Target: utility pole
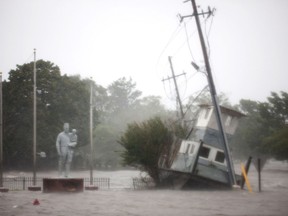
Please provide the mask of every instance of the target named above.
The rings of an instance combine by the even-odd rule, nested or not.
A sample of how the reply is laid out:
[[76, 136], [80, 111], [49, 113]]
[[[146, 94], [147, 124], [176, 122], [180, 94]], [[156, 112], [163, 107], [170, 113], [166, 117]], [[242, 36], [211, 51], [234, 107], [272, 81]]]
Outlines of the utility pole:
[[195, 18], [197, 28], [200, 41], [206, 69], [207, 75], [207, 79], [209, 84], [211, 97], [215, 112], [218, 128], [220, 132], [220, 138], [222, 141], [224, 145], [224, 150], [226, 158], [228, 170], [229, 179], [230, 185], [231, 187], [236, 184], [235, 174], [233, 164], [231, 159], [230, 152], [226, 135], [223, 126], [221, 112], [217, 97], [217, 95], [214, 83], [210, 65], [208, 56], [204, 39], [199, 19], [199, 15], [203, 15], [208, 14], [208, 16], [214, 15], [213, 14], [213, 9], [212, 12], [209, 6], [208, 11], [209, 12], [206, 12], [198, 13], [196, 4], [195, 0], [191, 0], [193, 10], [193, 14], [188, 16], [183, 16], [180, 21], [182, 21], [184, 18], [194, 16]]
[[41, 187], [37, 186], [36, 185], [36, 147], [37, 143], [36, 143], [37, 125], [37, 96], [36, 92], [37, 88], [36, 81], [36, 49], [34, 49], [34, 57], [33, 76], [33, 186], [28, 186], [28, 190], [33, 191], [37, 191], [41, 190]]
[[97, 186], [93, 185], [93, 157], [94, 153], [93, 146], [93, 106], [94, 108], [93, 101], [93, 85], [92, 78], [91, 76], [90, 83], [90, 117], [90, 184], [89, 186], [85, 186], [85, 190], [97, 190], [98, 188]]
[[183, 73], [179, 75], [175, 76], [174, 70], [172, 62], [172, 58], [170, 55], [168, 58], [169, 61], [172, 74], [172, 77], [168, 77], [167, 79], [162, 79], [162, 81], [169, 80], [169, 79], [173, 79], [174, 83], [177, 96], [177, 100], [179, 104], [181, 117], [182, 121], [184, 121], [184, 117], [185, 115], [184, 113], [182, 104], [179, 92], [177, 83], [176, 78], [176, 77], [181, 76], [186, 74], [184, 73]]
[[3, 114], [2, 107], [2, 72], [0, 72], [0, 188], [3, 187], [3, 123], [2, 125], [3, 121], [2, 118]]
[[37, 88], [36, 81], [36, 49], [34, 49], [34, 60], [33, 75], [34, 79], [33, 92], [34, 97], [33, 95], [33, 186], [37, 185], [36, 184], [36, 143], [37, 123], [37, 106], [36, 101], [37, 97], [36, 92]]
[[93, 92], [92, 80], [91, 78], [90, 89], [90, 149], [91, 147], [90, 152], [91, 155], [90, 156], [90, 185], [93, 185], [93, 96], [92, 92]]

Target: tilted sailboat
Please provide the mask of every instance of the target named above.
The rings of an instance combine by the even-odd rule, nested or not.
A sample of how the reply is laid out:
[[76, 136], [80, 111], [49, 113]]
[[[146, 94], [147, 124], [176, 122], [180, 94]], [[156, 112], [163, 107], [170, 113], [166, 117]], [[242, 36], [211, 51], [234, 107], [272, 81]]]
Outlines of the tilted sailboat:
[[[192, 132], [186, 140], [176, 139], [168, 152], [163, 152], [159, 161], [159, 167], [161, 171], [161, 179], [163, 184], [169, 184], [177, 188], [181, 188], [186, 184], [193, 185], [194, 184], [198, 185], [204, 183], [213, 184], [213, 185], [217, 184], [229, 186], [230, 184], [229, 175], [229, 171], [227, 167], [227, 158], [225, 154], [223, 141], [219, 138], [220, 134], [217, 125], [214, 106], [206, 104], [201, 104], [198, 116]], [[239, 121], [244, 115], [237, 111], [221, 106], [221, 110], [224, 128], [228, 141], [230, 141], [238, 125]], [[240, 176], [236, 175], [236, 183], [240, 181]]]
[[207, 79], [212, 101], [212, 105], [200, 105], [200, 112], [194, 130], [187, 140], [176, 140], [168, 152], [163, 152], [158, 165], [161, 172], [161, 179], [163, 182], [171, 183], [177, 187], [181, 187], [192, 180], [196, 181], [200, 183], [207, 182], [219, 183], [231, 187], [237, 184], [237, 182], [240, 178], [235, 173], [230, 151], [228, 141], [232, 136], [236, 129], [240, 117], [244, 116], [243, 114], [231, 109], [219, 106], [217, 96], [205, 43], [199, 19], [199, 15], [209, 14], [209, 17], [213, 13], [210, 9], [206, 12], [198, 13], [195, 0], [191, 0], [193, 11], [194, 11], [192, 15], [181, 17], [181, 19], [192, 16], [195, 17], [196, 24], [202, 49], [205, 65], [205, 70], [207, 74]]

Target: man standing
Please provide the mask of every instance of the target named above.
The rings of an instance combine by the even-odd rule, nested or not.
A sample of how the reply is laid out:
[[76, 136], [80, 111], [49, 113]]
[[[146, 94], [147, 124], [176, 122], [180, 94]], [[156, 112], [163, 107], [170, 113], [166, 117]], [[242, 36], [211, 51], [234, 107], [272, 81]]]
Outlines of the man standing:
[[76, 137], [76, 142], [75, 140], [71, 142], [71, 133], [69, 133], [69, 123], [64, 123], [63, 130], [64, 128], [64, 131], [58, 134], [56, 142], [56, 147], [59, 158], [59, 165], [58, 169], [59, 173], [59, 177], [60, 175], [61, 177], [63, 170], [65, 164], [65, 172], [64, 176], [67, 177], [68, 177], [72, 160], [73, 154], [73, 149], [70, 148], [72, 142], [74, 146], [77, 144], [77, 136], [75, 133]]

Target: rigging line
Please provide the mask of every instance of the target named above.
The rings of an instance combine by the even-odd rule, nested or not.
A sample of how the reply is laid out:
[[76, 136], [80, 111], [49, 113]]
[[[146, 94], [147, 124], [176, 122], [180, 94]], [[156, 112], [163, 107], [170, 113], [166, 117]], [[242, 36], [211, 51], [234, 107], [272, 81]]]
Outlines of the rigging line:
[[195, 62], [195, 59], [192, 53], [191, 47], [189, 41], [188, 34], [186, 26], [186, 22], [184, 22], [185, 33], [186, 37], [187, 45], [190, 53], [193, 61]]
[[[164, 82], [163, 81], [163, 86], [166, 97], [170, 100], [174, 100], [173, 99], [171, 96], [168, 96], [167, 90], [166, 90]], [[170, 85], [169, 84], [169, 86], [170, 86]], [[170, 91], [171, 93], [171, 90]]]
[[[157, 61], [156, 65], [158, 65], [159, 62], [161, 57], [162, 57], [163, 53], [165, 52], [167, 48], [170, 44], [176, 37], [181, 31], [184, 27], [183, 25], [181, 26], [182, 23], [180, 22], [177, 27], [172, 34], [167, 43], [160, 54]], [[187, 22], [189, 22], [193, 19], [191, 19]]]
[[[184, 41], [174, 53], [173, 56], [177, 56], [176, 55], [184, 46], [187, 42], [188, 41]], [[189, 39], [198, 31], [196, 29], [194, 32], [190, 34]]]
[[[163, 85], [164, 92], [166, 96], [169, 100], [172, 100], [173, 98], [169, 96], [168, 95], [168, 91], [165, 86], [166, 86], [164, 81], [162, 81]], [[166, 67], [168, 64], [170, 63], [166, 63]], [[163, 79], [164, 79], [164, 78], [163, 77]], [[171, 93], [171, 90], [170, 91]]]
[[213, 20], [213, 16], [212, 16], [210, 24], [208, 34], [207, 31], [207, 22], [208, 18], [206, 19], [205, 20], [205, 29], [204, 27], [205, 31], [206, 43], [207, 43], [208, 53], [209, 59], [210, 57], [211, 51], [210, 47], [209, 38], [212, 26]]
[[207, 90], [208, 87], [209, 89], [209, 85], [206, 85], [200, 92], [192, 101], [191, 103], [187, 108], [184, 114], [185, 115], [186, 115], [187, 111], [191, 108], [196, 99], [198, 99], [199, 96], [206, 90]]
[[[190, 110], [191, 107], [197, 98], [202, 94], [203, 94], [204, 91], [208, 89], [206, 88], [209, 88], [209, 85], [206, 85], [200, 92], [199, 94], [198, 92], [198, 94], [193, 100], [189, 106], [188, 105], [184, 114], [184, 118], [187, 113], [189, 109]], [[175, 123], [181, 120], [182, 119], [177, 118], [179, 119], [177, 119], [172, 123]], [[196, 115], [195, 113], [194, 116]]]
[[[186, 82], [188, 83], [190, 79], [191, 79], [196, 75], [199, 73], [201, 74], [203, 72], [199, 71], [197, 71], [194, 73], [186, 79]], [[183, 101], [189, 98], [189, 94], [188, 96], [182, 99]], [[186, 87], [189, 85], [187, 83], [187, 86]]]
[[[185, 97], [188, 85], [187, 76], [186, 78], [186, 74], [183, 70], [183, 75], [185, 76], [185, 80], [180, 83], [180, 86], [185, 85], [185, 87], [184, 92], [179, 96], [181, 96]], [[182, 99], [183, 101], [183, 98]]]
[[166, 50], [170, 44], [174, 39], [180, 32], [182, 30], [183, 26], [181, 27], [180, 28], [181, 24], [180, 22], [179, 24], [172, 34], [167, 43], [160, 54], [157, 61], [156, 66], [159, 64], [160, 58], [161, 58], [163, 54]]
[[204, 30], [206, 42], [207, 48], [208, 57], [210, 60], [210, 46], [208, 37], [207, 32], [207, 19], [206, 19], [204, 24], [205, 24]]
[[[169, 83], [170, 95], [172, 95], [171, 83], [169, 79], [168, 81]], [[172, 96], [170, 99], [170, 100], [174, 100]]]
[[[184, 41], [174, 53], [175, 54], [171, 56], [176, 56], [176, 55], [183, 47], [187, 42], [188, 41]], [[197, 31], [197, 29], [196, 29], [189, 35], [188, 39], [192, 38], [192, 37]], [[203, 24], [204, 20], [201, 22], [201, 26]]]
[[184, 74], [185, 78], [185, 89], [183, 95], [184, 98], [185, 96], [187, 91], [188, 85], [188, 79], [187, 81], [186, 73]]
[[211, 19], [211, 21], [208, 33], [208, 38], [210, 35], [210, 33], [213, 21], [214, 21], [214, 16], [212, 16]]
[[197, 71], [195, 72], [190, 76], [187, 78], [188, 81], [193, 78], [196, 74], [201, 73], [200, 71]]

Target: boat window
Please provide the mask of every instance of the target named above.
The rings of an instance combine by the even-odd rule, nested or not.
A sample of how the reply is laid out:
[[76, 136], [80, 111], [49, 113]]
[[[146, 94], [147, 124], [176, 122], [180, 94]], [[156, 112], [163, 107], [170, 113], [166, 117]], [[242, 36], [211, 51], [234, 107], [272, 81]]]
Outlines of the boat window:
[[222, 152], [221, 151], [217, 151], [215, 159], [216, 162], [224, 163], [225, 159], [225, 154]]
[[187, 144], [185, 153], [188, 154], [190, 146], [190, 144]]
[[190, 154], [193, 154], [195, 146], [193, 144], [191, 145]]
[[206, 108], [208, 109], [205, 109], [205, 112], [204, 119], [207, 119], [210, 112], [210, 108]]
[[225, 123], [225, 126], [230, 126], [232, 119], [232, 117], [231, 116], [227, 116]]
[[201, 157], [208, 158], [209, 156], [210, 151], [211, 149], [207, 147], [203, 146], [202, 146], [200, 150], [199, 155]]

